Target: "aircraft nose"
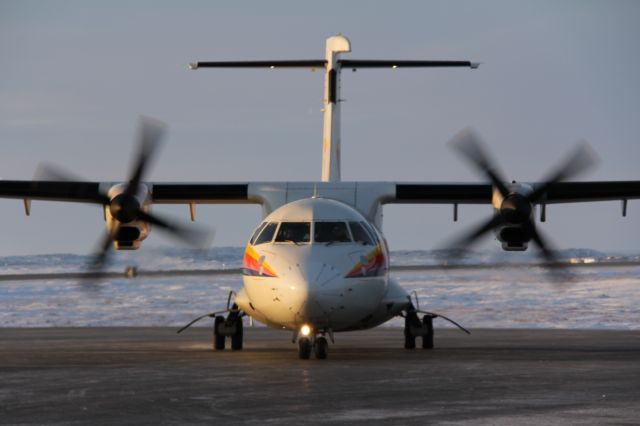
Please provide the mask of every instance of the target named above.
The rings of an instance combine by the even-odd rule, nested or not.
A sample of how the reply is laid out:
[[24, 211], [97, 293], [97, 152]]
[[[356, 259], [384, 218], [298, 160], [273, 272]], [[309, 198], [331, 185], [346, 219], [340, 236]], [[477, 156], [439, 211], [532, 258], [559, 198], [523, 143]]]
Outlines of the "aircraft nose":
[[297, 266], [301, 280], [305, 282], [310, 290], [316, 291], [322, 289], [327, 289], [335, 279], [341, 276], [339, 270], [329, 263], [310, 261], [303, 264], [298, 264]]
[[310, 262], [298, 265], [298, 276], [294, 285], [294, 291], [298, 294], [297, 301], [297, 312], [299, 317], [299, 321], [316, 323], [326, 320], [330, 306], [333, 284], [341, 275], [335, 267], [326, 263], [318, 262]]

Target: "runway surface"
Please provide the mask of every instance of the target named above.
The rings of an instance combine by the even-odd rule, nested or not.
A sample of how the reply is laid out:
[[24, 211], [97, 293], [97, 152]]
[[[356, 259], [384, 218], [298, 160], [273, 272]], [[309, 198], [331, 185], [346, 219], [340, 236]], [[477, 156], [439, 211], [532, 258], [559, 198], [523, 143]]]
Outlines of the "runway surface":
[[0, 424], [414, 424], [492, 424], [496, 425], [637, 424], [640, 404], [640, 331], [520, 330], [472, 330], [471, 337], [454, 330], [436, 330], [436, 350], [403, 350], [402, 330], [388, 328], [337, 335], [327, 360], [299, 360], [289, 332], [246, 327], [244, 352], [212, 352], [209, 328], [194, 328], [180, 335], [167, 328], [45, 328], [41, 329], [0, 329]]

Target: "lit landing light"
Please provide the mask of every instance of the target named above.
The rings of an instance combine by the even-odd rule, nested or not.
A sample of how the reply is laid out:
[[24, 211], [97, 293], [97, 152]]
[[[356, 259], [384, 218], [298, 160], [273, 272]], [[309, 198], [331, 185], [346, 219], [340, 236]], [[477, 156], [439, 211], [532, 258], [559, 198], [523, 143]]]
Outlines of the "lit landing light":
[[307, 325], [303, 325], [300, 332], [303, 336], [307, 337], [309, 336], [311, 332], [311, 328]]
[[392, 65], [392, 69], [396, 69], [399, 67], [396, 65]]

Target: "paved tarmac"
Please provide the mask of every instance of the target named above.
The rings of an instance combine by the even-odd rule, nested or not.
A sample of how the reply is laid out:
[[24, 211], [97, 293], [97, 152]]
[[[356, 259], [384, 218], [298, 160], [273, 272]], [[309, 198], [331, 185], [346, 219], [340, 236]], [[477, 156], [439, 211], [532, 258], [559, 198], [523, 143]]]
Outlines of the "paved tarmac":
[[0, 329], [0, 424], [339, 424], [545, 425], [590, 424], [640, 424], [640, 331], [515, 330], [472, 330], [471, 337], [454, 330], [436, 330], [436, 350], [403, 350], [402, 330], [385, 328], [337, 335], [327, 360], [299, 360], [289, 332], [259, 328], [245, 328], [245, 351], [212, 352], [210, 328], [193, 328], [178, 336], [169, 328], [50, 328], [42, 329]]

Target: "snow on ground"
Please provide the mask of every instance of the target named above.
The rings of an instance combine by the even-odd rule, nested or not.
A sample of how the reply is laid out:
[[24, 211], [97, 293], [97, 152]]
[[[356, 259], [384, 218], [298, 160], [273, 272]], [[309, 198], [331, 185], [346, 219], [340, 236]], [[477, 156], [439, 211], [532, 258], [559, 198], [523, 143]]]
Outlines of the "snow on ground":
[[[434, 270], [398, 272], [393, 274], [404, 288], [418, 295], [421, 309], [443, 314], [468, 327], [524, 328], [640, 329], [640, 266], [609, 267], [598, 266], [575, 269], [576, 282], [565, 284], [551, 283], [545, 270], [532, 265], [481, 269]], [[195, 317], [224, 307], [230, 290], [240, 290], [242, 277], [233, 275], [217, 275], [212, 277], [200, 276], [126, 279], [122, 278], [102, 281], [98, 292], [81, 291], [76, 280], [0, 281], [0, 327], [85, 326], [181, 326]], [[133, 253], [118, 253], [109, 269], [122, 271], [126, 265], [133, 264], [145, 269], [180, 269], [235, 268], [240, 266], [242, 248], [218, 248], [205, 252], [176, 249]], [[81, 271], [87, 260], [85, 256], [66, 255], [0, 257], [0, 274]], [[392, 264], [398, 265], [438, 263], [437, 257], [429, 251], [404, 251], [393, 253]], [[465, 263], [483, 263], [496, 261], [501, 254], [471, 254], [465, 258]], [[611, 255], [588, 251], [570, 251], [566, 256], [607, 260]], [[615, 255], [616, 259], [637, 260], [637, 256]], [[436, 327], [450, 327], [448, 323], [436, 319]], [[402, 325], [398, 318], [386, 324], [393, 326]], [[531, 261], [531, 257], [520, 256], [518, 262]], [[204, 319], [200, 325], [210, 325]]]

